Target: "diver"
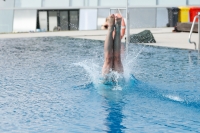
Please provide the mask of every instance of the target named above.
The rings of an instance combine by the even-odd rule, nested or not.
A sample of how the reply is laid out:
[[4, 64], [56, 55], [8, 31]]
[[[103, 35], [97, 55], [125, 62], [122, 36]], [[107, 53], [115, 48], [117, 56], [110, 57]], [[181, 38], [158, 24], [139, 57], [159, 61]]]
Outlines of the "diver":
[[121, 40], [123, 37], [125, 33], [125, 24], [124, 20], [120, 14], [113, 14], [106, 18], [106, 22], [103, 24], [101, 29], [107, 29], [108, 31], [108, 33], [107, 33], [104, 45], [104, 62], [102, 70], [102, 74], [105, 78], [111, 71], [114, 71], [120, 74], [124, 74], [122, 73], [124, 72], [122, 63], [121, 58]]

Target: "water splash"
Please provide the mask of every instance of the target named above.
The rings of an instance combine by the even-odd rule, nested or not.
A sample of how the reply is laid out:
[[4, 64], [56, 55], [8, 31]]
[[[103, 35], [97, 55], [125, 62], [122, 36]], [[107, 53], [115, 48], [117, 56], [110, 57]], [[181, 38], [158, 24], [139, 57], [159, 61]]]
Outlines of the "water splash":
[[[101, 72], [102, 66], [98, 65], [99, 64], [91, 60], [84, 60], [84, 61], [76, 63], [74, 63], [75, 66], [79, 66], [84, 68], [90, 78], [90, 79], [92, 83], [98, 85], [96, 84], [103, 83], [105, 79], [102, 78], [102, 76]], [[104, 83], [112, 86], [113, 86], [112, 90], [122, 90], [122, 87], [121, 86], [123, 82], [123, 76], [120, 74], [114, 71], [111, 71], [109, 75], [108, 74], [108, 79], [110, 79], [109, 81], [111, 82], [107, 83]]]
[[126, 58], [123, 60], [124, 70], [124, 76], [127, 82], [129, 80], [132, 73], [133, 73], [132, 66], [135, 64], [138, 57], [142, 52], [146, 46], [147, 45], [143, 45], [143, 47], [139, 50], [140, 51], [135, 53], [137, 54], [132, 55], [134, 54], [127, 54]]
[[184, 98], [183, 100], [180, 96], [172, 95], [165, 95], [163, 96], [171, 100], [179, 102], [184, 102]]
[[90, 76], [91, 82], [93, 82], [94, 84], [98, 83], [101, 76], [101, 70], [100, 72], [101, 67], [95, 62], [92, 60], [84, 60], [84, 61], [76, 63], [73, 64], [76, 66], [78, 66], [83, 67], [88, 74], [89, 78]]
[[[126, 57], [127, 58], [122, 59], [123, 64], [124, 68], [124, 73], [122, 74], [117, 73], [119, 72], [111, 71], [109, 75], [107, 75], [107, 78], [111, 80], [105, 80], [109, 82], [108, 84], [112, 84], [112, 90], [118, 91], [116, 90], [122, 90], [125, 85], [125, 83], [129, 82], [132, 74], [133, 74], [132, 66], [133, 66], [136, 60], [143, 50], [144, 50], [145, 46], [145, 45], [136, 53], [138, 54], [131, 55], [131, 54]], [[95, 60], [88, 59], [77, 63], [74, 63], [75, 66], [79, 66], [84, 68], [88, 75], [91, 80], [92, 83], [97, 84], [104, 82], [102, 76], [101, 72], [102, 70], [102, 65], [99, 64], [99, 61], [95, 61]], [[103, 58], [102, 57], [97, 55], [97, 58]], [[99, 59], [95, 59], [97, 60]]]

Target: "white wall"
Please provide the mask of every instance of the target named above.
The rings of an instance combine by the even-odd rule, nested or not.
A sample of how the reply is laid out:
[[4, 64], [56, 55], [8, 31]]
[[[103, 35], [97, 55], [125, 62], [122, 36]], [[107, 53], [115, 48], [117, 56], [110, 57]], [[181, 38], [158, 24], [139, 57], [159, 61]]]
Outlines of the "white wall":
[[84, 5], [84, 0], [71, 0], [71, 5], [74, 6], [84, 6], [85, 4]]
[[186, 5], [186, 0], [158, 0], [158, 5], [163, 6], [181, 6]]
[[110, 7], [114, 7], [118, 6], [119, 7], [126, 6], [126, 0], [100, 0], [100, 5], [98, 6], [105, 6]]
[[[116, 7], [125, 7], [126, 5], [126, 0], [4, 0], [0, 0], [0, 8], [10, 8], [14, 7], [14, 3], [15, 3], [15, 7], [56, 7], [66, 7], [73, 6], [71, 7], [84, 6], [95, 6]], [[200, 0], [134, 0], [129, 0], [129, 6], [154, 6], [156, 5], [156, 1], [158, 1], [158, 5], [165, 6], [185, 6], [187, 3], [187, 1], [189, 5], [199, 5], [200, 7]]]
[[199, 5], [200, 7], [200, 0], [189, 0], [189, 3], [187, 4], [192, 5]]
[[98, 6], [98, 0], [85, 0], [85, 6]]
[[42, 0], [33, 0], [35, 1], [31, 0], [15, 0], [15, 7], [20, 7], [24, 8], [25, 6], [25, 8], [30, 7], [41, 7], [41, 4]]
[[37, 11], [35, 10], [15, 10], [14, 15], [13, 30], [15, 32], [24, 32], [35, 31], [36, 29], [36, 17]]
[[156, 27], [166, 27], [166, 26], [168, 22], [168, 12], [166, 8], [157, 8], [157, 14], [156, 23]]
[[79, 30], [96, 30], [97, 28], [97, 9], [80, 9], [79, 26]]
[[130, 28], [152, 28], [156, 27], [156, 8], [134, 8], [130, 9]]
[[10, 8], [14, 7], [14, 0], [9, 0], [3, 1], [5, 0], [0, 0], [0, 8]]
[[[16, 7], [21, 8], [38, 8], [42, 7], [49, 8], [64, 8], [68, 9], [68, 7], [74, 7], [81, 6], [79, 7], [90, 6], [101, 6], [99, 7], [105, 6], [105, 9], [80, 9], [80, 22], [79, 24], [80, 30], [92, 30], [98, 28], [99, 29], [101, 25], [105, 22], [105, 18], [109, 15], [109, 7], [126, 7], [126, 0], [4, 0], [0, 0], [0, 32], [11, 32], [12, 30], [17, 31], [26, 31], [35, 30], [36, 22], [36, 10], [13, 10], [12, 8]], [[168, 20], [168, 16], [166, 8], [135, 8], [130, 10], [131, 12], [131, 23], [130, 28], [138, 28], [159, 27], [165, 27]], [[196, 5], [200, 6], [200, 0], [133, 0], [129, 0], [129, 6], [155, 6], [157, 1], [159, 6], [185, 6], [188, 1], [188, 5]], [[10, 8], [9, 10], [1, 9], [3, 8]], [[124, 19], [125, 16], [123, 12]]]
[[[132, 6], [155, 6], [156, 4], [156, 0], [129, 0], [129, 5]], [[124, 2], [126, 2], [125, 0]]]
[[13, 10], [0, 10], [0, 33], [3, 33], [12, 32], [13, 28]]
[[42, 5], [44, 7], [69, 7], [69, 0], [43, 0]]

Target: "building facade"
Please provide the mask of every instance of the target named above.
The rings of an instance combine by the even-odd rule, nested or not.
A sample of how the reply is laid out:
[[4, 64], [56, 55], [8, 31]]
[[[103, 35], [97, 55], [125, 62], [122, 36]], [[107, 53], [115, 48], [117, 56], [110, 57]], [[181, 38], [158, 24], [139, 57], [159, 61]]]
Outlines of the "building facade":
[[[21, 32], [49, 31], [62, 30], [60, 31], [75, 30], [95, 30], [100, 29], [100, 27], [104, 22], [106, 17], [111, 13], [121, 12], [124, 18], [126, 18], [126, 0], [0, 0], [0, 33]], [[130, 28], [141, 28], [166, 27], [168, 20], [168, 15], [166, 7], [191, 6], [200, 6], [200, 0], [129, 0]]]

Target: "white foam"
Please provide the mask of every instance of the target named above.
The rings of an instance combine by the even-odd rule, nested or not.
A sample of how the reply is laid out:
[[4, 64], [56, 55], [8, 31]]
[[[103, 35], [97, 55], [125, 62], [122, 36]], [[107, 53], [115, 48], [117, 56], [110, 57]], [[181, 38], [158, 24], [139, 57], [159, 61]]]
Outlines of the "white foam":
[[122, 87], [118, 85], [116, 86], [115, 86], [111, 89], [114, 91], [121, 91], [122, 89]]
[[170, 99], [171, 100], [181, 102], [185, 101], [184, 100], [178, 96], [172, 95], [165, 95], [165, 97]]

